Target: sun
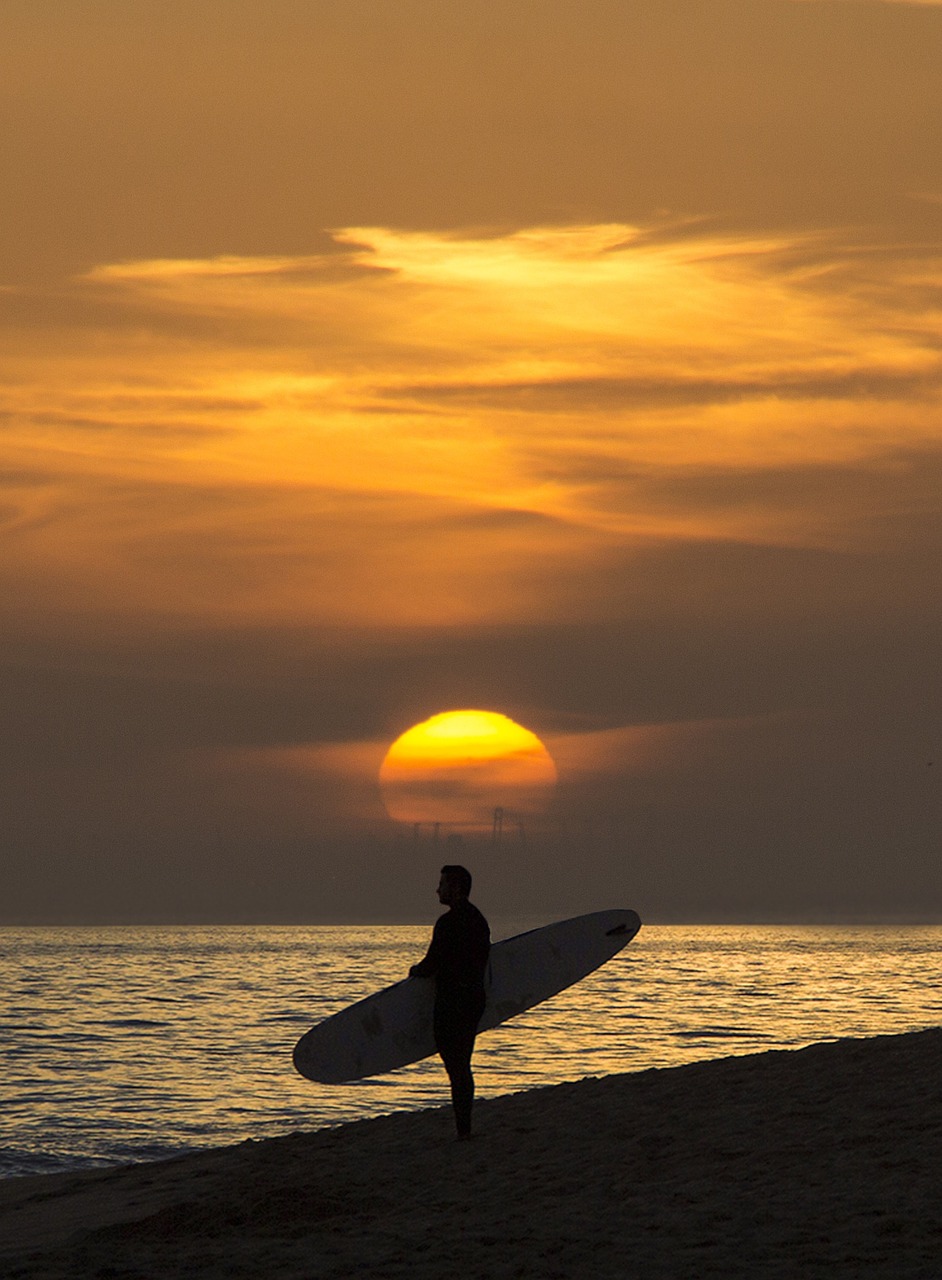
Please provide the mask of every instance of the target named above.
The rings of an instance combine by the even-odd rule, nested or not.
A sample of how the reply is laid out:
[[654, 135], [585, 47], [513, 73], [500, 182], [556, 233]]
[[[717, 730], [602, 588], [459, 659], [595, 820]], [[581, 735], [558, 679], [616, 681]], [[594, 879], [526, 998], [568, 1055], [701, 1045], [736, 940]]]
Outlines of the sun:
[[382, 763], [379, 776], [385, 808], [396, 821], [471, 826], [490, 826], [496, 808], [518, 817], [531, 816], [544, 812], [558, 778], [554, 762], [537, 735], [501, 713], [471, 709], [442, 712], [410, 728], [392, 743]]

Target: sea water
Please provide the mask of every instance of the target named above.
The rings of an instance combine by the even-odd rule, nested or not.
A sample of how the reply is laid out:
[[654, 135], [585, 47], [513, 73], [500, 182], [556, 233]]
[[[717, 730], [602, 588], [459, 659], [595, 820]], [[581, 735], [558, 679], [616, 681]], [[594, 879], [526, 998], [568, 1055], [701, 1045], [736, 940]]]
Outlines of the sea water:
[[[347, 1122], [396, 1110], [442, 1105], [448, 1100], [444, 1072], [435, 1057], [379, 1079], [338, 1086], [313, 1085], [294, 1074], [290, 1055], [295, 1041], [311, 1024], [406, 974], [425, 949], [429, 927], [341, 926], [331, 927], [0, 928], [0, 1173], [6, 1176], [154, 1159], [190, 1150]], [[591, 1076], [671, 1066], [709, 1057], [795, 1047], [815, 1041], [909, 1031], [942, 1022], [942, 994], [938, 978], [942, 928], [684, 927], [646, 926], [626, 950], [583, 982], [479, 1039], [474, 1058], [479, 1098]]]

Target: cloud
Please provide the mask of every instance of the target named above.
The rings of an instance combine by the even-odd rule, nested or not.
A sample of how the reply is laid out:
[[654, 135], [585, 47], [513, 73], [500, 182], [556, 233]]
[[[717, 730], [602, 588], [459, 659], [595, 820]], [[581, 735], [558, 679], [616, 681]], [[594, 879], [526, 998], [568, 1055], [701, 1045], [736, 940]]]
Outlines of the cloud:
[[785, 371], [773, 380], [705, 378], [645, 378], [621, 377], [553, 379], [489, 384], [441, 384], [405, 386], [386, 393], [400, 400], [466, 404], [541, 413], [612, 410], [679, 405], [720, 405], [735, 401], [778, 400], [894, 400], [917, 397], [936, 398], [942, 383], [942, 367], [913, 372], [882, 371], [865, 366], [830, 376], [816, 376], [797, 370]]
[[101, 0], [92, 10], [76, 6], [48, 25], [27, 6], [9, 7], [0, 73], [18, 113], [7, 151], [7, 214], [0, 254], [0, 280], [60, 275], [99, 263], [264, 256], [289, 259], [327, 251], [316, 228], [360, 223], [428, 228], [529, 226], [549, 221], [649, 221], [660, 210], [747, 227], [902, 226], [934, 236], [933, 221], [905, 193], [939, 187], [935, 132], [940, 29], [935, 5], [801, 4], [746, 0], [685, 7], [685, 22], [659, 0], [589, 0], [578, 10], [567, 0], [497, 10], [480, 0], [453, 12], [434, 0], [416, 0], [383, 13], [333, 0], [309, 7], [284, 0], [261, 22], [257, 0], [233, 0], [224, 31], [200, 6], [149, 9], [147, 46], [119, 0]]
[[[771, 546], [852, 551], [872, 546], [876, 520], [883, 535], [938, 511], [926, 478], [935, 470], [940, 366], [936, 321], [938, 256], [921, 247], [866, 246], [832, 235], [735, 237], [700, 226], [577, 225], [471, 235], [356, 227], [334, 233], [331, 251], [312, 255], [158, 260], [101, 265], [70, 283], [60, 329], [17, 330], [0, 399], [0, 418], [10, 473], [35, 479], [6, 484], [7, 555], [0, 559], [0, 579], [28, 612], [65, 605], [87, 615], [119, 612], [151, 627], [162, 617], [208, 625], [272, 618], [309, 626], [489, 626], [557, 619], [573, 608], [606, 618], [618, 599], [645, 605], [646, 564], [681, 547]], [[75, 305], [88, 295], [99, 305], [95, 327], [73, 322]], [[196, 341], [190, 323], [211, 318]]]

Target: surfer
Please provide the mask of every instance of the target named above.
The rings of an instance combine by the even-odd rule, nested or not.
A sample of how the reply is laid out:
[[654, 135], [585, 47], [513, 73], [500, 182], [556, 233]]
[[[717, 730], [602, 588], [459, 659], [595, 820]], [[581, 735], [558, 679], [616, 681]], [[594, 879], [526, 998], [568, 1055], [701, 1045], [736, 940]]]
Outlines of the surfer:
[[486, 1004], [484, 979], [490, 947], [490, 929], [482, 913], [469, 900], [472, 878], [467, 869], [459, 865], [442, 866], [438, 892], [439, 901], [450, 909], [437, 920], [426, 956], [410, 968], [410, 976], [433, 977], [436, 983], [433, 1022], [435, 1046], [448, 1073], [458, 1138], [470, 1137], [474, 1086], [471, 1062], [477, 1028]]

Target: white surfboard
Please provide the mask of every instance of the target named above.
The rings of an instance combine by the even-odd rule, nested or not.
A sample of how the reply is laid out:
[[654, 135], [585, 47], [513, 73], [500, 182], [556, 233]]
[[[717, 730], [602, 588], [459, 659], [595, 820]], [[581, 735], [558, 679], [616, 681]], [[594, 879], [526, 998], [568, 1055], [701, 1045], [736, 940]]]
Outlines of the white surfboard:
[[[313, 1081], [330, 1084], [347, 1082], [386, 1073], [435, 1053], [432, 1026], [434, 980], [426, 978], [407, 978], [362, 1000], [317, 1024], [300, 1039], [294, 1050], [294, 1065], [300, 1074]], [[490, 953], [487, 978], [487, 1004], [478, 1029], [484, 1032], [529, 1009], [582, 979], [618, 953], [637, 934], [642, 922], [631, 910], [608, 910], [557, 922], [493, 944]]]

